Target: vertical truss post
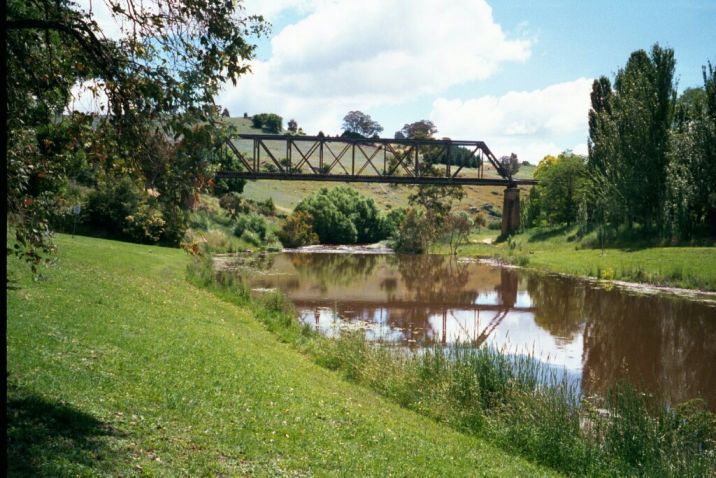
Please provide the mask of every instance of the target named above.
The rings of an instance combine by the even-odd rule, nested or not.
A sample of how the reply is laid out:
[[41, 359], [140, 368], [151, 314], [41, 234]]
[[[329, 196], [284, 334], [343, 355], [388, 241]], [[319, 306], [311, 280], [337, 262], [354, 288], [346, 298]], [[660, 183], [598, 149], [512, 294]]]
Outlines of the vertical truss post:
[[292, 145], [292, 141], [289, 137], [289, 139], [287, 139], [286, 148], [286, 156], [288, 163], [288, 171], [290, 175], [293, 171], [292, 163], [291, 156], [292, 158], [291, 149]]
[[254, 154], [253, 152], [254, 162], [254, 171], [258, 173], [259, 171], [260, 173], [260, 150], [258, 144], [259, 140], [255, 139], [254, 138], [253, 144]]
[[355, 150], [356, 144], [354, 141], [352, 144], [352, 158], [351, 175], [354, 176], [355, 176]]
[[387, 158], [387, 149], [385, 143], [383, 146], [384, 157], [383, 166], [383, 173], [381, 174], [385, 175], [386, 174]]
[[447, 162], [446, 173], [447, 177], [451, 177], [451, 168], [452, 152], [452, 148], [450, 144], [448, 142], [447, 149]]
[[419, 156], [418, 151], [419, 147], [416, 143], [415, 148], [415, 161], [414, 159], [415, 166], [415, 170], [414, 174], [416, 178], [420, 176], [419, 165]]
[[322, 174], [327, 174], [327, 171], [324, 171], [324, 147], [323, 149], [324, 144], [322, 140], [319, 139], [319, 173]]

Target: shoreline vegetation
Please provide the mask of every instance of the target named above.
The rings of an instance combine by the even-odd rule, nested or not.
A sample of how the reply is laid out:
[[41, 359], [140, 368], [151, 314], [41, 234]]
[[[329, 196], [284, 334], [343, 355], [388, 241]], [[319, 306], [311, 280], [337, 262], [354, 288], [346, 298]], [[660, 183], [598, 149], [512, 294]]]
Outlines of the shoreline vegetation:
[[[193, 259], [189, 266], [183, 251], [61, 235], [59, 264], [35, 281], [16, 259], [8, 262], [15, 278], [8, 293], [8, 433], [12, 475], [92, 474], [132, 469], [138, 474], [159, 475], [182, 469], [191, 473], [241, 473], [288, 476], [355, 473], [367, 476], [414, 472], [423, 475], [463, 475], [469, 470], [504, 476], [545, 476], [554, 472], [580, 476], [705, 476], [716, 470], [716, 420], [703, 401], [696, 399], [668, 408], [625, 384], [602, 398], [577, 396], [574, 387], [552, 375], [530, 356], [514, 359], [504, 351], [466, 346], [429, 349], [420, 354], [404, 354], [368, 343], [363, 336], [352, 332], [330, 340], [299, 324], [289, 300], [275, 292], [254, 299], [236, 275], [215, 272], [209, 255]], [[375, 437], [402, 435], [402, 446]], [[432, 456], [437, 439], [444, 448], [439, 457]], [[60, 431], [65, 422], [74, 423], [66, 432]], [[534, 468], [522, 459], [548, 468]]]
[[[343, 380], [340, 375], [315, 364], [290, 337], [296, 330], [294, 317], [253, 302], [245, 301], [229, 291], [211, 293], [186, 281], [188, 257], [182, 250], [77, 236], [58, 235], [58, 261], [40, 269], [42, 275], [34, 277], [19, 259], [9, 257], [7, 344], [7, 447], [9, 476], [251, 476], [263, 477], [352, 476], [559, 476], [558, 472], [531, 463], [490, 444], [405, 409], [366, 388]], [[259, 321], [276, 324], [273, 335]], [[286, 303], [276, 297], [273, 308]]]
[[232, 271], [215, 271], [210, 258], [196, 259], [188, 268], [189, 280], [229, 301], [251, 307], [256, 316], [268, 329], [324, 367], [338, 371], [348, 380], [367, 387], [407, 408], [465, 433], [483, 438], [505, 450], [569, 475], [588, 476], [705, 476], [716, 471], [716, 419], [701, 399], [695, 399], [670, 407], [626, 384], [618, 385], [603, 397], [580, 397], [572, 383], [544, 366], [532, 356], [517, 355], [487, 347], [475, 348], [467, 344], [432, 348], [416, 353], [369, 343], [360, 331], [342, 332], [338, 338], [326, 338], [297, 322], [295, 309], [280, 292], [266, 292], [256, 299]]
[[[635, 242], [619, 245], [608, 245], [603, 248], [595, 247], [593, 235], [582, 238], [577, 238], [577, 228], [543, 228], [530, 229], [516, 234], [501, 242], [497, 242], [498, 234], [492, 230], [473, 233], [464, 244], [459, 245], [457, 255], [461, 257], [477, 257], [493, 259], [500, 262], [539, 271], [565, 274], [573, 277], [612, 281], [619, 281], [708, 292], [716, 292], [716, 248], [712, 246], [662, 246], [646, 245]], [[439, 243], [433, 249], [434, 253], [449, 254], [450, 250], [446, 244]]]

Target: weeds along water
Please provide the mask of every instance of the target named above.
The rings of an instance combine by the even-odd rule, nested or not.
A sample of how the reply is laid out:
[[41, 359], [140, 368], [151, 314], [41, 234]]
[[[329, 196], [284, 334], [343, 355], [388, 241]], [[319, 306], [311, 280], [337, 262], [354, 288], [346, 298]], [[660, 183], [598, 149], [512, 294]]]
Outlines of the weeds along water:
[[210, 257], [196, 259], [189, 267], [188, 276], [193, 283], [209, 289], [227, 300], [249, 308], [255, 317], [282, 340], [293, 345], [323, 367], [339, 372], [347, 379], [372, 389], [403, 406], [464, 432], [482, 437], [509, 451], [574, 476], [636, 476], [691, 477], [716, 476], [716, 417], [700, 399], [669, 407], [628, 384], [619, 385], [600, 398], [580, 396], [577, 384], [546, 366], [532, 355], [517, 355], [485, 346], [477, 348], [468, 344], [436, 346], [416, 352], [369, 342], [361, 331], [345, 332], [334, 338], [324, 337], [307, 325], [301, 325], [290, 301], [279, 292], [269, 292], [254, 299], [238, 275], [228, 272], [214, 272]]

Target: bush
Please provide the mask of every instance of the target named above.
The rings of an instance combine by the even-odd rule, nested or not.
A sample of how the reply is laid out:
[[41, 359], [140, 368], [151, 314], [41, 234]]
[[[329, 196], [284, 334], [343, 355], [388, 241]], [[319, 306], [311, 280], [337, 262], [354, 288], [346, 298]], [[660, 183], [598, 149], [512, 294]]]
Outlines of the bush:
[[264, 201], [260, 201], [256, 203], [256, 208], [258, 213], [265, 216], [271, 216], [275, 215], [276, 211], [275, 206], [271, 197], [270, 197]]
[[160, 210], [147, 204], [141, 204], [138, 208], [136, 212], [127, 216], [122, 229], [125, 234], [134, 240], [141, 242], [157, 243], [163, 235], [166, 223]]
[[317, 234], [321, 243], [328, 244], [349, 244], [374, 242], [387, 238], [387, 234], [384, 223], [373, 200], [362, 195], [353, 189], [346, 187], [338, 187], [330, 190], [324, 187], [313, 195], [301, 201], [294, 210], [308, 213], [312, 218], [313, 229]]
[[501, 230], [502, 224], [501, 226], [501, 221], [489, 221], [487, 225], [488, 230]]
[[263, 113], [252, 116], [252, 126], [257, 129], [259, 128], [264, 130], [268, 132], [279, 134], [283, 130], [282, 121], [283, 121], [282, 117], [276, 114], [272, 113]]
[[278, 234], [278, 237], [284, 247], [294, 248], [319, 243], [319, 238], [313, 229], [312, 222], [312, 218], [308, 213], [301, 211], [297, 211], [287, 218]]
[[385, 217], [383, 221], [383, 229], [385, 237], [395, 237], [398, 232], [400, 225], [405, 218], [406, 212], [404, 208], [399, 208], [390, 211]]
[[240, 238], [246, 242], [253, 245], [259, 247], [262, 243], [262, 239], [256, 233], [252, 231], [247, 229], [241, 234]]
[[267, 227], [265, 219], [257, 214], [252, 213], [248, 214], [243, 214], [238, 217], [236, 226], [233, 233], [238, 237], [242, 237], [246, 231], [248, 231], [254, 234], [262, 240], [266, 239]]
[[429, 246], [431, 233], [431, 226], [425, 216], [415, 209], [412, 208], [407, 211], [403, 220], [400, 225], [396, 236], [393, 242], [393, 247], [397, 252], [406, 253], [413, 253], [415, 254], [425, 252]]

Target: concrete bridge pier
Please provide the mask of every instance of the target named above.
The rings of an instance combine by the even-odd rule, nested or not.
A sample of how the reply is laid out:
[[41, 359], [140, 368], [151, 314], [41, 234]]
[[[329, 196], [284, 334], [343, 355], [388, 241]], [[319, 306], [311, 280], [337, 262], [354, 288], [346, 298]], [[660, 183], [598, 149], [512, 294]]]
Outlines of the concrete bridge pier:
[[502, 224], [501, 231], [503, 236], [506, 236], [514, 232], [519, 228], [520, 222], [520, 204], [519, 189], [516, 187], [507, 187], [504, 191], [502, 214]]

